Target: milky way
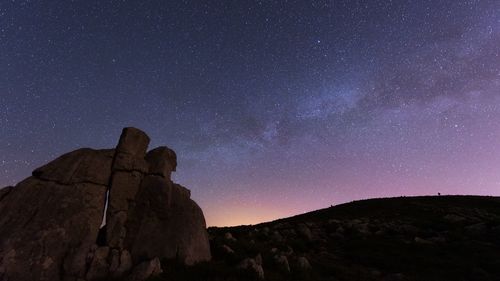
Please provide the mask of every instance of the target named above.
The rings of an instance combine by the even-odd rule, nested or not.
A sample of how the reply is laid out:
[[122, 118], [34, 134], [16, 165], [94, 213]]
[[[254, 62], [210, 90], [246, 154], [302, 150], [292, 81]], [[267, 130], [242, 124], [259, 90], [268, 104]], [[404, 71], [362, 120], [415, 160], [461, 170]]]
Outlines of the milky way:
[[174, 180], [191, 189], [193, 198], [203, 207], [209, 225], [229, 225], [261, 222], [362, 198], [435, 194], [469, 194], [500, 195], [500, 1], [342, 1], [0, 1], [0, 186], [12, 185], [29, 175], [33, 169], [61, 154], [80, 147], [114, 147], [123, 126], [135, 126], [147, 132], [153, 140], [151, 146], [167, 145], [177, 152], [180, 161]]

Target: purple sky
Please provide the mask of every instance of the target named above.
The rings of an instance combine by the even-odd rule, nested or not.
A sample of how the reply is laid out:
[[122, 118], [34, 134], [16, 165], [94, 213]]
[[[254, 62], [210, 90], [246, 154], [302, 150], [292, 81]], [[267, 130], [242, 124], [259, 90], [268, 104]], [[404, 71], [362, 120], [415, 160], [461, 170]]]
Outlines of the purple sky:
[[465, 194], [500, 195], [500, 1], [346, 1], [175, 1], [121, 2], [85, 1], [50, 3], [22, 1], [0, 3], [0, 187], [14, 184], [29, 175], [33, 169], [64, 153], [80, 147], [102, 148], [115, 146], [123, 126], [135, 126], [147, 132], [152, 140], [151, 146], [168, 145], [178, 153], [179, 165], [174, 180], [192, 190], [192, 196], [204, 210], [208, 225], [231, 225], [255, 223], [305, 212], [356, 199], [406, 195]]

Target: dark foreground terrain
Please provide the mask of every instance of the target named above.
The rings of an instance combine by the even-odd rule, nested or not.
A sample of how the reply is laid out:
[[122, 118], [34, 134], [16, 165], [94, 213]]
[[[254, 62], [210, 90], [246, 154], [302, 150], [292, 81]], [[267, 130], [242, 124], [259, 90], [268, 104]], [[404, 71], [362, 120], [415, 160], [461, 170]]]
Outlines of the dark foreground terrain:
[[165, 272], [153, 280], [256, 280], [260, 279], [271, 280], [457, 280], [500, 280], [500, 197], [460, 196], [440, 196], [436, 197], [407, 197], [365, 200], [340, 205], [297, 216], [257, 225], [209, 229], [213, 260], [193, 267], [184, 267], [165, 260], [163, 266]]

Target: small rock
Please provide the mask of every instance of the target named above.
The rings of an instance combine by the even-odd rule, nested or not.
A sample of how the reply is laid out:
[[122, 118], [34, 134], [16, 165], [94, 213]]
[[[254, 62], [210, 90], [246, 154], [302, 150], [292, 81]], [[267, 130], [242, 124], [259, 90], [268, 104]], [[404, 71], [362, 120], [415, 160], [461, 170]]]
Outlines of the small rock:
[[279, 232], [278, 231], [274, 231], [272, 235], [271, 234], [271, 239], [276, 242], [280, 242], [284, 239], [283, 238]]
[[431, 241], [429, 242], [438, 243], [446, 243], [446, 241], [447, 241], [445, 237], [440, 236], [436, 236], [434, 237], [433, 237], [427, 240]]
[[338, 220], [336, 219], [329, 219], [328, 222], [328, 224], [339, 225], [342, 223]]
[[344, 227], [340, 226], [336, 229], [336, 233], [340, 234], [344, 234], [345, 231]]
[[429, 244], [427, 245], [434, 244], [431, 241], [418, 237], [415, 237], [414, 239], [415, 243], [420, 244]]
[[487, 225], [484, 223], [475, 223], [477, 224], [470, 225], [465, 227], [465, 231], [470, 235], [480, 235], [486, 233], [488, 229], [487, 230]]
[[134, 268], [131, 274], [127, 277], [126, 281], [144, 281], [149, 278], [152, 277], [156, 276], [162, 273], [164, 271], [162, 271], [160, 262], [158, 258], [151, 259], [153, 260], [143, 262]]
[[354, 225], [358, 224], [362, 224], [363, 222], [362, 220], [358, 219], [354, 219], [350, 221], [349, 224]]
[[402, 281], [407, 280], [406, 276], [400, 273], [394, 273], [396, 274], [391, 274], [386, 276], [383, 280], [386, 281]]
[[448, 214], [443, 217], [443, 218], [448, 221], [453, 223], [457, 223], [462, 222], [466, 220], [467, 219], [463, 217], [455, 214]]
[[259, 253], [255, 258], [255, 260], [258, 265], [262, 265], [263, 264], [262, 255]]
[[245, 259], [239, 263], [238, 268], [248, 270], [252, 272], [257, 276], [259, 280], [264, 280], [264, 271], [261, 264], [260, 266], [255, 259], [249, 258], [247, 258]]
[[398, 228], [400, 232], [410, 235], [414, 235], [413, 236], [418, 234], [420, 230], [416, 227], [412, 225], [407, 224], [403, 224], [398, 227]]
[[226, 232], [224, 235], [224, 239], [230, 241], [237, 241], [236, 238], [234, 238], [230, 232]]
[[345, 238], [343, 234], [339, 233], [334, 233], [330, 234], [330, 237], [335, 240], [341, 240]]
[[292, 228], [288, 228], [290, 229], [283, 229], [281, 232], [285, 237], [289, 238], [297, 235], [296, 231]]
[[370, 270], [372, 271], [370, 272], [372, 276], [377, 278], [381, 276], [382, 274], [379, 270], [375, 269], [372, 269], [374, 270]]
[[297, 231], [301, 236], [309, 241], [312, 240], [312, 233], [308, 226], [304, 224], [299, 224]]
[[276, 255], [278, 256], [274, 256], [274, 260], [278, 267], [283, 271], [290, 272], [290, 268], [288, 260], [286, 256], [282, 255]]
[[234, 254], [234, 250], [232, 249], [228, 246], [224, 244], [223, 246], [222, 244], [222, 248], [221, 246], [223, 252], [226, 254]]
[[360, 224], [358, 228], [358, 231], [363, 234], [367, 234], [367, 235], [371, 234], [370, 227], [371, 226], [367, 223], [363, 223], [365, 224]]
[[288, 256], [292, 255], [294, 252], [293, 248], [291, 248], [291, 247], [287, 245], [285, 250], [283, 251], [282, 252], [283, 255]]
[[298, 271], [307, 271], [311, 269], [311, 266], [307, 258], [303, 257], [298, 257], [296, 262], [296, 266]]

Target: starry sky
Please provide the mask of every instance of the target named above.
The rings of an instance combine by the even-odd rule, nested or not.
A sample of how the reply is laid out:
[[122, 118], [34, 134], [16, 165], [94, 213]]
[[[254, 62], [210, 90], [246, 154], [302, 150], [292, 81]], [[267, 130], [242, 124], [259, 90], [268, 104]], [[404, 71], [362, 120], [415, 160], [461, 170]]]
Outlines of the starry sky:
[[240, 1], [13, 1], [0, 1], [0, 187], [14, 184], [29, 175], [32, 170], [62, 154], [81, 147], [106, 148], [115, 146], [123, 126], [134, 126], [143, 129], [152, 139], [151, 147], [166, 145], [177, 151], [179, 164], [173, 180], [191, 189], [193, 198], [203, 208], [208, 225], [232, 225], [256, 223], [301, 213], [353, 200], [376, 197], [447, 194], [500, 195], [500, 0], [420, 0]]

